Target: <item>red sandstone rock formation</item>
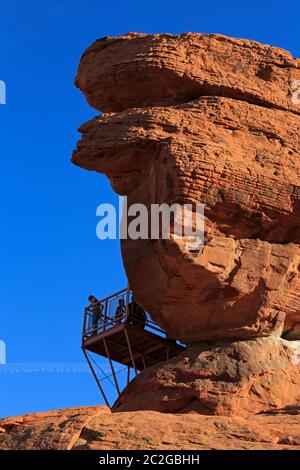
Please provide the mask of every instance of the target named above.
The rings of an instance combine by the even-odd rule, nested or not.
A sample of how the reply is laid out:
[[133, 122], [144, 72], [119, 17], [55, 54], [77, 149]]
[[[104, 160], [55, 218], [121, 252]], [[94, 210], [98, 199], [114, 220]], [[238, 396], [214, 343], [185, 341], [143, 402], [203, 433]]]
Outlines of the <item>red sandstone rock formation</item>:
[[[185, 34], [175, 36], [130, 34], [122, 37], [99, 40], [86, 51], [80, 63], [76, 83], [92, 106], [105, 114], [81, 126], [82, 139], [73, 155], [73, 162], [87, 169], [105, 173], [116, 192], [128, 196], [128, 203], [161, 204], [201, 203], [205, 205], [205, 247], [197, 252], [190, 251], [185, 241], [172, 232], [170, 240], [122, 240], [122, 250], [125, 268], [135, 296], [170, 336], [188, 343], [197, 342], [187, 353], [185, 365], [179, 357], [178, 364], [170, 363], [146, 372], [130, 386], [118, 404], [123, 409], [131, 409], [135, 392], [142, 407], [149, 408], [141, 396], [150, 386], [155, 409], [164, 409], [164, 396], [170, 405], [174, 396], [196, 398], [199, 410], [203, 404], [216, 413], [232, 414], [235, 407], [238, 412], [258, 411], [294, 403], [300, 400], [298, 377], [300, 366], [291, 362], [287, 347], [279, 339], [300, 340], [300, 116], [300, 107], [292, 101], [290, 88], [292, 81], [300, 79], [300, 62], [285, 51], [255, 42], [215, 35]], [[237, 343], [217, 353], [219, 343], [207, 348], [205, 355], [202, 342], [229, 339], [247, 339], [271, 335], [273, 352], [267, 346], [262, 355], [273, 354], [273, 360], [267, 361], [272, 371], [255, 364], [261, 345], [270, 343], [253, 342]], [[235, 356], [249, 362], [247, 367], [230, 375], [230, 381], [226, 382], [228, 363], [234, 369]], [[215, 351], [219, 362], [215, 377], [211, 351]], [[197, 365], [205, 366], [209, 378], [205, 379]], [[253, 345], [252, 363], [248, 351], [249, 345]], [[219, 403], [211, 402], [214, 389]], [[235, 402], [230, 395], [233, 390], [238, 395]], [[284, 380], [292, 394], [285, 393]], [[254, 393], [261, 386], [262, 394]]]
[[207, 450], [211, 449], [230, 450], [300, 450], [300, 440], [299, 407], [294, 407], [264, 415], [260, 415], [244, 418], [237, 417], [233, 418], [209, 416], [193, 414], [163, 414], [155, 412], [121, 413], [110, 414], [108, 410], [103, 407], [85, 408], [84, 407], [30, 415], [0, 420], [0, 450], [129, 450], [133, 449], [152, 450]]
[[187, 412], [194, 410], [200, 413], [209, 415], [213, 414], [226, 416], [254, 414], [269, 410], [280, 409], [298, 402], [300, 395], [300, 376], [299, 372], [300, 356], [300, 346], [299, 342], [280, 341], [276, 338], [269, 337], [237, 342], [220, 341], [212, 344], [198, 343], [191, 345], [187, 350], [174, 359], [147, 369], [137, 376], [126, 389], [114, 406], [114, 411], [135, 411], [140, 409], [171, 413]]
[[109, 413], [109, 409], [105, 407], [81, 407], [79, 408], [65, 409], [42, 413], [37, 413], [2, 419], [0, 421], [0, 450], [71, 450], [80, 436], [83, 429], [89, 425], [89, 422], [97, 416]]
[[299, 114], [299, 107], [290, 100], [290, 85], [291, 81], [300, 79], [300, 59], [294, 59], [289, 52], [253, 41], [228, 37], [214, 34], [210, 35], [189, 33], [180, 35], [160, 34], [151, 35], [131, 33], [124, 36], [102, 38], [87, 49], [82, 58], [75, 84], [84, 92], [90, 105], [103, 112], [119, 112], [130, 108], [150, 106], [167, 106], [187, 102], [202, 96], [224, 96], [266, 107], [289, 110]]

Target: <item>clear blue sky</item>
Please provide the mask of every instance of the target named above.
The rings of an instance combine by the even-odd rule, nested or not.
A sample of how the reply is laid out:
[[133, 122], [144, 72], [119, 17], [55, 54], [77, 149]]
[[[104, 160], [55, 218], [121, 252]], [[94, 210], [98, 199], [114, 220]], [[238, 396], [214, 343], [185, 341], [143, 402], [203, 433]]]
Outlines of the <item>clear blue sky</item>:
[[[109, 35], [119, 35], [130, 31], [179, 33], [188, 31], [224, 34], [252, 39], [289, 49], [295, 56], [300, 57], [299, 21], [300, 5], [298, 0], [280, 1], [245, 1], [153, 0], [149, 2], [138, 1], [60, 0], [0, 0], [0, 80], [7, 82], [7, 105], [0, 106], [1, 204], [1, 272], [0, 293], [1, 303], [0, 338], [7, 343], [7, 359], [8, 363], [67, 362], [84, 363], [80, 347], [82, 309], [90, 292], [101, 297], [125, 286], [126, 281], [120, 256], [118, 241], [99, 241], [95, 234], [96, 220], [95, 212], [97, 204], [118, 201], [105, 178], [72, 166], [69, 159], [76, 143], [78, 126], [96, 114], [85, 102], [79, 91], [74, 88], [73, 80], [80, 57], [87, 46], [97, 38]], [[24, 373], [0, 376], [0, 416], [79, 405], [93, 405], [101, 402], [92, 378], [88, 374]]]

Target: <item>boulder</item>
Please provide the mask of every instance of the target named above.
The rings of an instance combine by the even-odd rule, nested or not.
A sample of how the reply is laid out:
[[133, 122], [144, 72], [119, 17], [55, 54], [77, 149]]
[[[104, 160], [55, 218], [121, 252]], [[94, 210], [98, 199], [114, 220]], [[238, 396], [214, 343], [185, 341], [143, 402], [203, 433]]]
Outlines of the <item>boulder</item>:
[[300, 79], [300, 60], [295, 58], [288, 52], [279, 48], [244, 39], [238, 39], [216, 34], [208, 34], [190, 33], [174, 35], [168, 34], [148, 34], [131, 33], [118, 37], [106, 37], [98, 40], [86, 50], [81, 60], [75, 84], [82, 90], [91, 106], [103, 112], [119, 112], [130, 108], [150, 106], [167, 106], [187, 102], [202, 96], [225, 96], [270, 108], [285, 109], [299, 114], [299, 106], [291, 101], [291, 83]]
[[208, 415], [235, 416], [244, 416], [282, 409], [300, 402], [300, 341], [292, 342], [270, 337], [244, 341], [221, 341], [210, 344], [196, 343], [190, 345], [188, 349], [173, 359], [144, 370], [131, 382], [114, 405], [113, 411], [118, 412], [122, 411], [153, 410], [165, 413], [183, 413], [192, 411]]

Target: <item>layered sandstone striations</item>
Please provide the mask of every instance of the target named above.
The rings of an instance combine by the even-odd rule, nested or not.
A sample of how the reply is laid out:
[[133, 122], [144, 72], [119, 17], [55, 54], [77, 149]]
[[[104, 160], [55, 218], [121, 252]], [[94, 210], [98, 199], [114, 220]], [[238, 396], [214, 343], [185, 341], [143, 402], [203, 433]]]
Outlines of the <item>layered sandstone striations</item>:
[[225, 450], [300, 450], [300, 440], [299, 407], [292, 407], [272, 413], [244, 418], [237, 417], [233, 418], [195, 415], [195, 414], [168, 415], [150, 411], [111, 414], [104, 407], [80, 408], [59, 410], [54, 412], [41, 413], [0, 420], [0, 450], [129, 450], [133, 449], [152, 450], [190, 450], [208, 450], [212, 449]]
[[[286, 404], [300, 400], [298, 382], [299, 364], [292, 364], [280, 337], [286, 340], [300, 340], [300, 108], [291, 98], [291, 83], [300, 79], [300, 62], [284, 50], [245, 40], [204, 34], [158, 35], [129, 34], [118, 38], [106, 38], [97, 41], [84, 53], [75, 82], [92, 106], [104, 113], [81, 127], [82, 137], [72, 161], [83, 168], [107, 174], [115, 191], [128, 197], [128, 204], [143, 203], [148, 207], [152, 204], [205, 204], [205, 244], [202, 250], [191, 251], [186, 240], [177, 236], [175, 228], [169, 240], [122, 240], [122, 250], [125, 268], [135, 296], [170, 336], [189, 344], [196, 343], [187, 353], [188, 366], [180, 377], [183, 366], [178, 358], [178, 374], [170, 373], [173, 366], [164, 365], [143, 375], [144, 385], [134, 381], [126, 396], [129, 408], [122, 402], [123, 409], [130, 409], [134, 390], [141, 396], [148, 386], [156, 389], [161, 403], [166, 390], [167, 401], [173, 401], [173, 392], [183, 397], [185, 389], [189, 398], [194, 396], [199, 403], [207, 386], [203, 381], [205, 377], [197, 374], [194, 356], [203, 358], [203, 347], [210, 356], [211, 348], [219, 348], [219, 343], [207, 346], [206, 341], [239, 340], [272, 336], [275, 360], [269, 364], [278, 380], [277, 387], [281, 388], [285, 377], [292, 390], [287, 398], [263, 391], [263, 398], [257, 398], [254, 409], [258, 411]], [[241, 376], [231, 377], [235, 393], [251, 388], [252, 379], [257, 383], [271, 376], [265, 369], [257, 373], [253, 361]], [[218, 376], [227, 370], [226, 354], [232, 349], [225, 347], [219, 357], [220, 367], [216, 376], [209, 379], [221, 402], [222, 389], [226, 395], [233, 390]], [[236, 356], [243, 355], [250, 343], [254, 348], [254, 356], [258, 359], [255, 341], [241, 346], [240, 342], [234, 346]], [[229, 396], [225, 406], [207, 406], [216, 413], [233, 413]], [[245, 403], [235, 409], [246, 412]]]
[[204, 95], [224, 96], [272, 108], [284, 109], [299, 113], [299, 106], [290, 100], [290, 82], [300, 79], [300, 59], [294, 59], [290, 53], [282, 49], [268, 46], [254, 41], [233, 38], [214, 34], [210, 35], [189, 33], [180, 35], [160, 34], [149, 35], [132, 33], [119, 37], [108, 37], [98, 40], [86, 50], [82, 58], [76, 80], [76, 84], [84, 93], [90, 105], [103, 112], [119, 112], [130, 108], [150, 106], [166, 106], [187, 102]]

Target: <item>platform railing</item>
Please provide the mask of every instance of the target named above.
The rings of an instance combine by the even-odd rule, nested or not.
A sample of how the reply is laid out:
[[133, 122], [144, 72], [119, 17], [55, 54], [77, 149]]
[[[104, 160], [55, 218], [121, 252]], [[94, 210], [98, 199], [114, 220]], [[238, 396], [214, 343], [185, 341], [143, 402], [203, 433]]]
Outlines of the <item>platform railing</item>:
[[[160, 335], [165, 336], [165, 334], [161, 328], [152, 320], [147, 312], [145, 312], [146, 316], [146, 322], [141, 323], [138, 318], [130, 317], [129, 312], [129, 306], [132, 299], [132, 292], [128, 287], [103, 299], [91, 306], [86, 307], [84, 311], [84, 319], [82, 337], [83, 337], [83, 341], [91, 336], [100, 334], [107, 330], [128, 322], [130, 320], [134, 319], [134, 324], [139, 325], [149, 331], [154, 331]], [[98, 321], [95, 318], [94, 311], [95, 307], [99, 307], [100, 317]], [[121, 300], [121, 304], [118, 302]]]

